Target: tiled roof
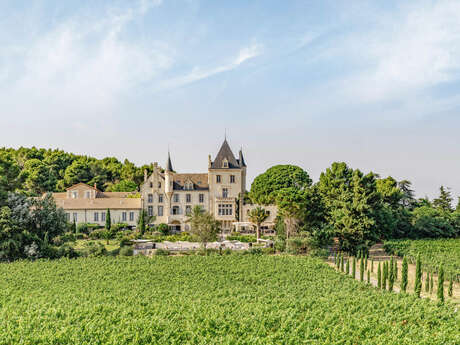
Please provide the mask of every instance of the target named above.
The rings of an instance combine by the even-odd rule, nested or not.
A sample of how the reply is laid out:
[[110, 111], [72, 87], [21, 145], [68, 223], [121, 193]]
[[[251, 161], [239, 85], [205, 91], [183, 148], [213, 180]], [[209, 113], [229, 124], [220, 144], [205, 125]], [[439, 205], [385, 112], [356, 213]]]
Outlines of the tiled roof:
[[187, 181], [191, 181], [194, 185], [194, 189], [197, 190], [205, 190], [209, 189], [208, 178], [208, 174], [206, 173], [186, 173], [182, 174], [175, 174], [173, 175], [174, 185], [174, 189], [177, 190], [183, 190], [184, 186]]
[[75, 210], [81, 210], [88, 209], [86, 210], [99, 209], [141, 209], [142, 205], [142, 202], [140, 198], [113, 198], [77, 199], [69, 199], [55, 198], [56, 205], [64, 209]]

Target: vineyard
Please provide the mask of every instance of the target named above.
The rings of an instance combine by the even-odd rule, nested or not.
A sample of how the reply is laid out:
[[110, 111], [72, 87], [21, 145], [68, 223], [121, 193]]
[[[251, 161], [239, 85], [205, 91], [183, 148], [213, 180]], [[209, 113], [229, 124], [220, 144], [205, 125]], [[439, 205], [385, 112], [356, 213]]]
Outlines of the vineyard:
[[54, 261], [18, 262], [0, 265], [0, 344], [183, 344], [288, 344], [460, 344], [460, 316], [453, 305], [447, 303], [443, 305], [408, 295], [380, 291], [338, 273], [318, 259], [289, 256], [233, 255], [229, 256], [142, 257], [61, 259]]
[[394, 240], [385, 242], [384, 248], [388, 253], [400, 256], [407, 256], [413, 264], [418, 254], [420, 255], [424, 266], [424, 270], [436, 272], [440, 264], [442, 263], [448, 276], [453, 275], [457, 278], [457, 282], [460, 278], [460, 239], [427, 239], [425, 240]]

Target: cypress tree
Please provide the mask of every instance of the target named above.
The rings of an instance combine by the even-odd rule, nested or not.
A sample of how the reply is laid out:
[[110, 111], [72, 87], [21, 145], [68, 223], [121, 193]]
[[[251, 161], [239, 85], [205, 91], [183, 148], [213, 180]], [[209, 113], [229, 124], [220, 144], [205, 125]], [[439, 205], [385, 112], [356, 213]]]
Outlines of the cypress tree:
[[375, 260], [371, 259], [371, 271], [373, 274], [374, 270], [374, 261]]
[[371, 271], [367, 270], [367, 283], [370, 284], [370, 272]]
[[440, 302], [444, 302], [444, 272], [443, 265], [441, 264], [439, 269], [438, 278], [438, 284], [437, 295], [438, 299]]
[[432, 294], [434, 289], [434, 276], [432, 272], [430, 279], [430, 294]]
[[107, 209], [106, 215], [106, 219], [105, 226], [106, 230], [110, 230], [111, 228], [111, 220], [110, 209]]
[[350, 258], [348, 257], [346, 261], [346, 274], [349, 275], [350, 273]]
[[401, 291], [406, 292], [408, 283], [408, 265], [407, 258], [405, 257], [403, 258], [402, 269], [401, 287]]
[[353, 257], [353, 261], [352, 272], [353, 279], [356, 279], [356, 259], [357, 258]]
[[341, 271], [344, 272], [345, 272], [344, 259], [344, 257], [342, 253], [341, 262]]
[[449, 281], [448, 292], [448, 296], [451, 297], [453, 296], [453, 276], [452, 274]]
[[143, 236], [145, 232], [146, 228], [145, 221], [145, 211], [143, 208], [140, 213], [139, 224], [139, 231], [141, 236]]
[[388, 289], [389, 291], [393, 291], [394, 281], [394, 262], [393, 257], [391, 257], [390, 264], [389, 281]]
[[364, 258], [361, 258], [360, 265], [360, 281], [362, 282], [364, 279]]
[[420, 297], [421, 289], [422, 288], [421, 281], [422, 270], [421, 269], [421, 262], [420, 255], [417, 256], [416, 265], [416, 274], [415, 278], [414, 291], [417, 297]]
[[427, 292], [428, 293], [430, 289], [430, 275], [428, 271], [426, 275], [425, 288], [425, 292]]
[[380, 290], [382, 286], [381, 281], [381, 264], [379, 261], [378, 265], [377, 276], [378, 281], [377, 282], [377, 286]]
[[394, 262], [394, 280], [397, 281], [398, 277], [398, 270], [397, 259], [395, 259]]
[[387, 289], [388, 270], [388, 266], [386, 260], [383, 264], [383, 272], [382, 285], [382, 289], [385, 290]]
[[334, 263], [337, 269], [338, 267], [338, 253], [335, 253], [334, 256]]
[[75, 218], [73, 221], [72, 228], [72, 232], [75, 234], [77, 234], [77, 228]]

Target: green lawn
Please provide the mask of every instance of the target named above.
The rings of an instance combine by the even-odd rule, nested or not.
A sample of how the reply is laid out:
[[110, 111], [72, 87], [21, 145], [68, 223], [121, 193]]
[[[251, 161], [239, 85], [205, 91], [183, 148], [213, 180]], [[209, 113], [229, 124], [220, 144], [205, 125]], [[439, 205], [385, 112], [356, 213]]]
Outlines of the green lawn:
[[306, 257], [280, 256], [232, 255], [228, 256], [134, 257], [114, 257], [67, 259], [54, 261], [20, 262], [0, 265], [0, 344], [255, 344], [453, 344], [460, 344], [460, 315], [452, 304], [438, 305], [434, 302], [377, 290], [336, 272], [320, 260]]

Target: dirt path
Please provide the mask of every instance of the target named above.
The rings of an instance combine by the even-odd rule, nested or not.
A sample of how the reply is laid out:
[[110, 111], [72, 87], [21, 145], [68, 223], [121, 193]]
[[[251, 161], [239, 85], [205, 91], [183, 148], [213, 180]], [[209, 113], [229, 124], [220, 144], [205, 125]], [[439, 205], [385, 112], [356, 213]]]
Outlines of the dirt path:
[[[445, 299], [460, 305], [460, 283], [454, 283], [453, 288], [453, 297], [449, 297], [447, 293], [448, 285], [448, 281], [446, 281], [444, 285], [444, 293]], [[434, 275], [434, 285], [432, 294], [425, 292], [426, 272], [423, 272], [422, 279], [422, 288], [421, 297], [425, 298], [429, 298], [433, 300], [437, 299], [437, 277], [438, 276]], [[415, 274], [415, 265], [409, 263], [408, 268], [408, 281], [407, 292], [412, 294], [414, 290]], [[393, 291], [399, 293], [400, 289], [402, 265], [402, 260], [399, 258], [397, 258], [398, 275], [397, 279], [394, 284]], [[377, 279], [378, 261], [375, 260], [373, 270], [370, 275], [370, 282], [373, 286], [377, 287]], [[359, 264], [357, 262], [357, 267], [355, 279], [360, 280]], [[333, 261], [327, 261], [328, 265], [336, 269], [336, 267]], [[364, 274], [364, 282], [367, 282], [367, 269]], [[371, 269], [371, 259], [368, 262], [368, 268]], [[382, 263], [384, 261], [379, 261]], [[351, 272], [351, 266], [350, 269]]]

